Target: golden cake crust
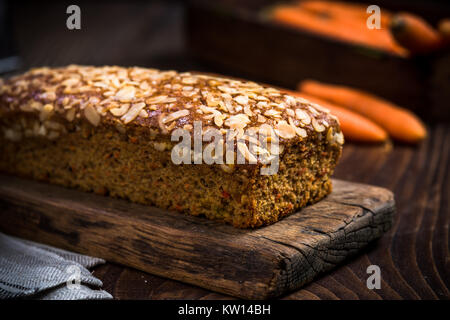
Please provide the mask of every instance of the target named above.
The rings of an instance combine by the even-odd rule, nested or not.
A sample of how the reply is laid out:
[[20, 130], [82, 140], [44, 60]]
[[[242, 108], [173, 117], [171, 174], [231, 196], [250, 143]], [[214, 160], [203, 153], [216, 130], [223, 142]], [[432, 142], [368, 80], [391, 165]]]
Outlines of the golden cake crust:
[[[128, 68], [114, 66], [98, 67], [72, 65], [67, 67], [51, 69], [47, 68], [34, 69], [6, 81], [0, 87], [0, 110], [2, 117], [17, 113], [37, 114], [46, 129], [46, 135], [53, 139], [64, 132], [65, 123], [85, 121], [94, 126], [104, 124], [113, 125], [119, 128], [123, 126], [143, 126], [167, 135], [177, 128], [181, 128], [192, 131], [194, 121], [201, 121], [203, 128], [213, 127], [225, 133], [225, 129], [236, 129], [242, 136], [245, 129], [272, 131], [280, 138], [280, 144], [294, 143], [316, 133], [324, 133], [337, 143], [342, 144], [343, 138], [337, 119], [325, 109], [306, 100], [283, 93], [276, 89], [262, 86], [253, 82], [246, 82], [203, 74], [181, 73], [134, 67]], [[11, 136], [18, 135], [21, 132], [11, 132]]]

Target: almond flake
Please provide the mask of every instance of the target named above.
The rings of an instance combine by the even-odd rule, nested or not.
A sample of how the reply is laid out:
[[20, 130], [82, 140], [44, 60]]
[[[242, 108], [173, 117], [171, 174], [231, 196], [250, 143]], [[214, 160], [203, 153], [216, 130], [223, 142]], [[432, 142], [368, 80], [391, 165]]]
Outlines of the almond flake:
[[198, 80], [196, 78], [192, 77], [185, 77], [187, 78], [183, 78], [181, 82], [184, 84], [196, 84]]
[[280, 117], [280, 112], [276, 110], [272, 109], [265, 111], [264, 114], [265, 116], [270, 117]]
[[162, 123], [164, 124], [175, 120], [182, 117], [189, 115], [189, 110], [179, 110], [181, 111], [177, 111], [168, 115], [162, 119]]
[[304, 111], [300, 109], [296, 109], [295, 111], [297, 119], [299, 119], [303, 124], [307, 125], [311, 123], [311, 117]]
[[119, 117], [119, 116], [123, 116], [128, 110], [130, 106], [130, 104], [124, 104], [118, 108], [113, 108], [109, 110], [113, 115]]
[[69, 109], [66, 114], [66, 119], [70, 122], [72, 122], [74, 120], [75, 116], [75, 109], [73, 108], [71, 109]]
[[136, 90], [134, 86], [126, 86], [121, 89], [115, 94], [115, 99], [119, 100], [120, 101], [129, 101], [135, 98]]
[[307, 137], [307, 133], [306, 130], [303, 129], [296, 126], [293, 119], [290, 116], [289, 119], [289, 123], [295, 130], [296, 134], [303, 138], [305, 138]]
[[295, 117], [295, 112], [291, 109], [286, 109], [286, 111], [287, 115], [291, 117]]
[[53, 105], [49, 104], [45, 104], [47, 105], [44, 105], [43, 110], [44, 111], [48, 113], [52, 112], [54, 109]]
[[90, 105], [88, 105], [84, 110], [84, 114], [86, 118], [92, 125], [97, 126], [100, 122], [100, 116], [94, 108]]
[[247, 106], [244, 107], [244, 113], [250, 117], [254, 115], [250, 108], [251, 107], [247, 105]]
[[144, 110], [141, 110], [139, 114], [140, 117], [143, 118], [147, 118], [149, 117], [148, 113]]
[[318, 123], [316, 119], [314, 118], [312, 118], [312, 125], [316, 132], [323, 132], [325, 130], [325, 126], [322, 125]]
[[235, 97], [234, 100], [238, 103], [242, 105], [247, 105], [249, 101], [247, 96], [240, 95], [240, 96]]
[[245, 157], [245, 159], [249, 161], [249, 163], [256, 163], [257, 161], [256, 157], [251, 153], [245, 143], [239, 142], [237, 142], [237, 148], [241, 154]]
[[219, 127], [221, 127], [223, 124], [223, 116], [221, 115], [216, 115], [214, 118], [214, 123]]
[[121, 120], [126, 124], [132, 121], [137, 117], [140, 112], [146, 105], [146, 104], [142, 102], [140, 103], [133, 104], [126, 114], [121, 117]]
[[295, 137], [296, 133], [295, 129], [285, 121], [280, 121], [277, 125], [275, 130], [279, 136], [285, 139], [290, 139], [294, 137]]

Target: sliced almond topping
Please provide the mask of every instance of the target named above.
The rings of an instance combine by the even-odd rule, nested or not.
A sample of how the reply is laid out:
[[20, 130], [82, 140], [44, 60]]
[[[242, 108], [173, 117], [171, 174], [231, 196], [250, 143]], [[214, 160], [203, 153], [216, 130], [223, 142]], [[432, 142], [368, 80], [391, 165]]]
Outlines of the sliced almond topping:
[[318, 116], [316, 115], [320, 115], [320, 114], [317, 110], [317, 109], [311, 106], [312, 105], [314, 104], [312, 104], [307, 107], [309, 108], [308, 109], [312, 114]]
[[189, 115], [189, 110], [185, 110], [185, 109], [183, 110], [177, 111], [168, 115], [162, 119], [162, 123], [164, 124], [175, 120], [182, 117]]
[[146, 90], [148, 90], [150, 88], [148, 82], [146, 81], [142, 81], [144, 82], [140, 83], [139, 88], [145, 91]]
[[182, 83], [185, 84], [196, 84], [198, 81], [199, 80], [193, 77], [186, 77], [182, 79]]
[[326, 108], [321, 106], [318, 104], [311, 104], [313, 108], [317, 109], [318, 110], [326, 113], [330, 113], [330, 110]]
[[204, 112], [202, 113], [211, 113], [215, 115], [220, 114], [221, 114], [217, 109], [210, 107], [208, 107], [204, 105], [200, 105], [199, 108], [200, 109]]
[[226, 86], [219, 86], [217, 87], [220, 91], [231, 94], [236, 94], [237, 92], [238, 91], [234, 88], [233, 88]]
[[261, 101], [257, 103], [256, 106], [261, 109], [263, 109], [267, 107], [268, 105], [269, 104], [265, 101]]
[[233, 115], [228, 118], [225, 122], [225, 125], [231, 128], [244, 128], [249, 122], [250, 124], [250, 120], [246, 114], [236, 114], [238, 115]]
[[271, 117], [280, 117], [281, 114], [280, 111], [278, 111], [274, 109], [270, 109], [264, 112], [265, 117], [266, 116]]
[[71, 78], [64, 80], [61, 84], [61, 85], [70, 87], [75, 85], [79, 83], [79, 79], [77, 78]]
[[149, 116], [147, 112], [148, 111], [142, 110], [141, 110], [139, 114], [140, 117], [143, 118], [148, 118]]
[[166, 95], [159, 95], [161, 96], [157, 96], [147, 99], [145, 102], [148, 104], [155, 104], [162, 103], [169, 97]]
[[218, 114], [214, 117], [214, 123], [219, 127], [221, 127], [223, 124], [223, 116]]
[[237, 147], [239, 151], [245, 158], [245, 159], [249, 161], [249, 163], [256, 163], [257, 161], [256, 157], [251, 153], [245, 143], [239, 142], [237, 142]]
[[244, 108], [244, 113], [250, 117], [254, 115], [252, 111], [251, 110], [250, 106], [248, 105], [247, 104]]
[[261, 144], [260, 141], [253, 136], [250, 136], [245, 134], [240, 138], [243, 139], [255, 145], [259, 145]]
[[121, 120], [126, 124], [132, 121], [138, 116], [140, 112], [146, 105], [146, 104], [142, 102], [140, 103], [133, 104], [126, 114], [121, 117]]
[[90, 105], [88, 105], [84, 110], [84, 114], [86, 118], [92, 125], [97, 126], [100, 122], [100, 116], [95, 109], [95, 108]]
[[286, 103], [290, 106], [296, 106], [297, 102], [297, 101], [294, 97], [287, 95], [284, 98]]
[[73, 121], [75, 117], [75, 113], [76, 109], [72, 108], [73, 109], [69, 109], [66, 114], [66, 119], [70, 122], [72, 122]]
[[257, 96], [255, 99], [259, 101], [270, 101], [267, 97], [263, 96]]
[[295, 117], [295, 112], [291, 109], [286, 109], [286, 111], [287, 115], [291, 117]]
[[241, 95], [234, 98], [234, 100], [238, 103], [242, 105], [247, 105], [249, 100], [248, 101], [248, 97], [243, 95]]
[[129, 101], [135, 98], [136, 90], [134, 86], [126, 86], [121, 89], [115, 94], [115, 99], [122, 101]]
[[275, 133], [272, 126], [271, 126], [267, 124], [263, 124], [259, 127], [259, 131], [258, 129], [259, 134], [269, 137], [273, 136]]
[[337, 143], [342, 145], [343, 143], [344, 145], [344, 136], [342, 132], [337, 133], [335, 134], [335, 138]]
[[295, 130], [296, 134], [303, 138], [307, 137], [307, 133], [306, 130], [303, 129], [296, 126], [294, 122], [293, 118], [289, 117], [289, 123]]
[[210, 115], [206, 115], [202, 118], [206, 120], [212, 120], [210, 119], [214, 118], [214, 114], [208, 114]]
[[52, 112], [54, 109], [53, 105], [51, 104], [46, 104], [45, 106], [44, 104], [43, 111], [44, 111], [48, 113]]
[[316, 132], [323, 132], [325, 130], [325, 126], [322, 125], [318, 123], [316, 119], [314, 118], [312, 118], [312, 125]]
[[307, 131], [305, 129], [298, 127], [292, 118], [289, 118], [289, 124], [294, 128], [297, 135], [303, 138], [306, 138], [307, 136]]
[[296, 109], [295, 111], [297, 119], [299, 119], [303, 124], [307, 125], [311, 123], [311, 117], [304, 111], [300, 109]]
[[258, 113], [257, 120], [259, 123], [263, 123], [267, 121], [267, 119], [263, 116], [259, 114]]
[[209, 94], [210, 95], [207, 95], [206, 101], [208, 106], [211, 107], [215, 107], [219, 105], [220, 101], [221, 100], [217, 99], [213, 96]]
[[297, 109], [295, 110], [296, 118], [300, 120], [301, 120], [305, 119], [309, 117], [307, 113], [301, 109]]
[[294, 137], [295, 137], [296, 133], [295, 129], [285, 121], [280, 121], [277, 125], [275, 130], [279, 136], [285, 139], [290, 139]]
[[123, 116], [128, 110], [130, 106], [130, 104], [124, 104], [117, 108], [113, 108], [109, 110], [114, 116]]
[[42, 108], [39, 116], [41, 121], [43, 121], [49, 118], [51, 114], [54, 109], [53, 105], [49, 104], [47, 104], [42, 107]]
[[259, 155], [263, 155], [270, 156], [270, 154], [268, 150], [264, 148], [260, 147], [256, 145], [254, 145], [253, 148], [252, 152]]

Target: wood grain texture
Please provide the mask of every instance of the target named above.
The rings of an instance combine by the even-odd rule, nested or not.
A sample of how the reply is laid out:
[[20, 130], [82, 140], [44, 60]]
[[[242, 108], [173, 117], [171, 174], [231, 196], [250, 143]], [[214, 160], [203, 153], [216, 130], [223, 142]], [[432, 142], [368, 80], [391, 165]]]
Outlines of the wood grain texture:
[[98, 257], [165, 277], [200, 286], [211, 290], [249, 299], [262, 299], [275, 297], [298, 288], [325, 271], [330, 270], [373, 240], [378, 238], [391, 227], [395, 207], [392, 193], [386, 189], [336, 180], [333, 184], [334, 191], [327, 198], [296, 213], [270, 226], [253, 230], [238, 229], [202, 218], [189, 216], [134, 204], [124, 201], [8, 176], [0, 176], [0, 230], [9, 234]]

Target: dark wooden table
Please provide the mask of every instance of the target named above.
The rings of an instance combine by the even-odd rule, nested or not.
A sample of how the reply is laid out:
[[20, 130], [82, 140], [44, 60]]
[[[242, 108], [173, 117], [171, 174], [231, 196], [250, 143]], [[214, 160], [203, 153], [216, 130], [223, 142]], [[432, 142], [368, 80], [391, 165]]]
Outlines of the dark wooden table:
[[[450, 125], [441, 123], [429, 125], [429, 138], [419, 146], [394, 145], [372, 146], [347, 144], [334, 177], [346, 180], [371, 184], [388, 188], [395, 193], [398, 211], [392, 230], [354, 259], [303, 288], [284, 297], [284, 299], [450, 299], [449, 217], [450, 177]], [[184, 48], [183, 17], [183, 6], [177, 2], [159, 3], [108, 3], [91, 4], [81, 1], [82, 19], [82, 30], [70, 31], [65, 28], [65, 6], [54, 4], [48, 6], [40, 5], [14, 6], [12, 12], [17, 47], [24, 63], [24, 68], [41, 65], [61, 65], [73, 63], [88, 64], [115, 64], [149, 66], [182, 70], [201, 70], [213, 72], [224, 72], [211, 66], [206, 66], [189, 57]], [[228, 299], [232, 298], [189, 285], [155, 276], [126, 267], [108, 263], [97, 268], [92, 272], [104, 282], [104, 288], [117, 299]], [[380, 266], [382, 281], [380, 290], [369, 290], [366, 285], [368, 265]]]

